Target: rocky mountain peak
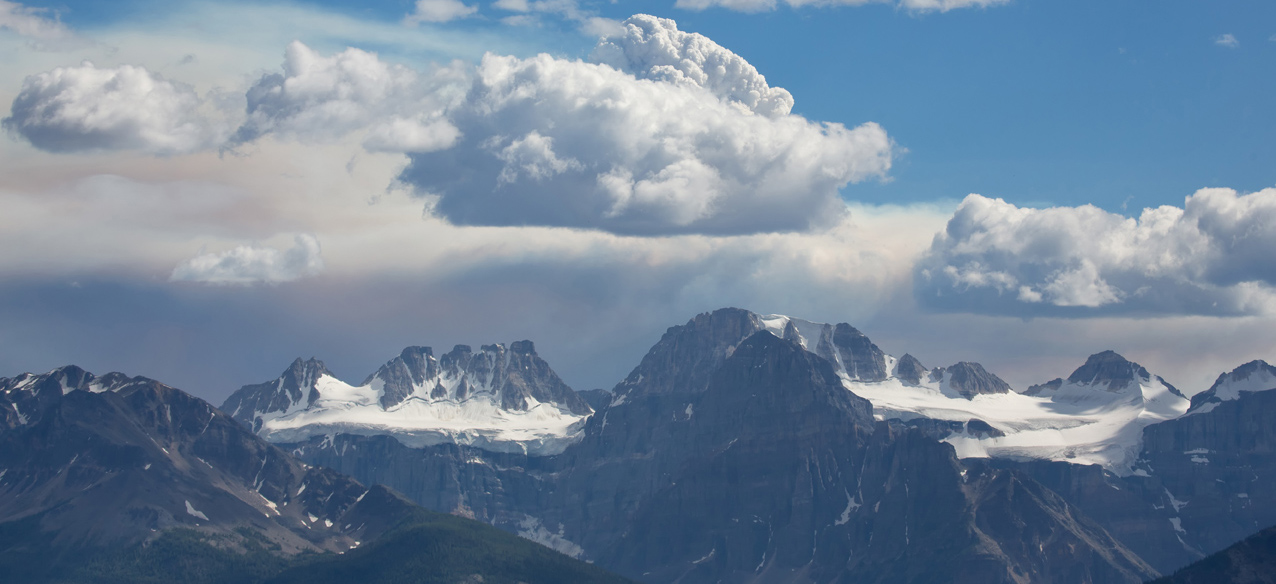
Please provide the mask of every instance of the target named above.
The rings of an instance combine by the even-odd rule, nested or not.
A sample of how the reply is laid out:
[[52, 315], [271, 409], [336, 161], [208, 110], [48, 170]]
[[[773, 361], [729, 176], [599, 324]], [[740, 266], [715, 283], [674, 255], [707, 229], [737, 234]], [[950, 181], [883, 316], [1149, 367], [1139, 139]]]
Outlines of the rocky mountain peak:
[[949, 367], [943, 368], [938, 368], [931, 373], [933, 380], [942, 381], [945, 387], [954, 391], [966, 399], [973, 399], [975, 395], [986, 394], [1002, 394], [1011, 392], [1009, 384], [995, 375], [985, 370], [979, 363], [969, 362], [960, 362]]
[[913, 385], [919, 385], [922, 379], [928, 372], [921, 362], [910, 354], [905, 353], [896, 363], [892, 373], [895, 377], [908, 384]]
[[1193, 396], [1191, 400], [1191, 411], [1198, 411], [1207, 403], [1217, 403], [1238, 399], [1242, 392], [1255, 392], [1276, 389], [1276, 368], [1261, 360], [1255, 360], [1240, 366], [1228, 373], [1220, 374], [1212, 386], [1205, 391]]
[[536, 353], [533, 342], [529, 340], [524, 340], [520, 341], [516, 341], [510, 344], [509, 350], [514, 353], [522, 355], [535, 355]]
[[1146, 369], [1136, 363], [1131, 362], [1112, 350], [1106, 350], [1089, 356], [1084, 364], [1073, 372], [1066, 380], [1071, 383], [1089, 385], [1107, 384], [1110, 389], [1114, 390], [1126, 387], [1131, 382], [1150, 381], [1150, 375]]
[[612, 391], [618, 400], [625, 398], [635, 391], [643, 395], [682, 394], [695, 394], [703, 391], [708, 382], [709, 374], [731, 355], [742, 341], [757, 332], [766, 328], [759, 316], [749, 311], [737, 308], [724, 308], [696, 315], [685, 324], [669, 328], [658, 342], [651, 348], [637, 367]]

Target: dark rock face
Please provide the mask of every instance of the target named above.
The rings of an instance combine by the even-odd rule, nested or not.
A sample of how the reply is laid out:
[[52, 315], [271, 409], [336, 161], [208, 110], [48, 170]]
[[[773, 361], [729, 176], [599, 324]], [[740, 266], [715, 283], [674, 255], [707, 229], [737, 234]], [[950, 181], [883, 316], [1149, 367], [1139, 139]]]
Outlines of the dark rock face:
[[363, 381], [364, 386], [377, 378], [383, 381], [383, 393], [380, 403], [383, 408], [389, 408], [400, 403], [413, 393], [414, 386], [419, 386], [439, 376], [439, 367], [430, 347], [411, 346], [404, 349], [399, 356], [383, 365], [379, 370]]
[[576, 392], [585, 400], [588, 405], [595, 411], [600, 410], [611, 403], [613, 397], [610, 391], [601, 388]]
[[358, 539], [377, 535], [372, 516], [361, 510], [359, 499], [370, 491], [350, 478], [325, 469], [307, 467], [255, 435], [204, 401], [152, 380], [111, 374], [98, 378], [71, 366], [44, 376], [0, 380], [0, 407], [35, 398], [45, 405], [41, 410], [28, 409], [25, 421], [0, 433], [0, 524], [36, 517], [41, 531], [56, 534], [55, 542], [69, 546], [144, 541], [172, 527], [186, 527], [214, 533], [231, 533], [243, 527], [258, 532], [290, 553], [305, 550], [346, 550]]
[[1023, 393], [1024, 395], [1035, 396], [1049, 396], [1051, 392], [1057, 391], [1063, 385], [1064, 381], [1062, 378], [1057, 378], [1048, 382], [1029, 386]]
[[[1252, 379], [1261, 378], [1276, 378], [1276, 368], [1261, 360], [1255, 360], [1240, 366], [1229, 373], [1221, 374], [1210, 388], [1191, 397], [1191, 410], [1195, 410], [1207, 403], [1220, 403], [1224, 400], [1218, 396], [1219, 389], [1226, 384], [1241, 384]], [[1265, 390], [1276, 389], [1276, 385], [1265, 387], [1271, 383], [1255, 386], [1259, 390]]]
[[332, 375], [323, 363], [315, 359], [304, 361], [298, 358], [275, 380], [259, 384], [244, 386], [229, 397], [220, 409], [249, 427], [255, 432], [260, 430], [262, 422], [259, 414], [287, 411], [291, 408], [309, 406], [317, 397], [314, 387], [315, 382], [321, 375]]
[[852, 379], [863, 381], [881, 381], [888, 377], [884, 353], [863, 333], [846, 323], [840, 323], [834, 326], [826, 326], [814, 350], [816, 354], [843, 368]]
[[928, 375], [928, 370], [914, 357], [910, 354], [906, 354], [899, 359], [895, 365], [894, 376], [906, 383], [912, 385], [919, 385], [923, 377]]
[[[1187, 549], [1207, 554], [1220, 550], [1265, 526], [1276, 525], [1276, 390], [1242, 394], [1237, 400], [1221, 403], [1211, 411], [1187, 416], [1145, 428], [1142, 457], [1149, 469], [1149, 480], [1165, 499], [1166, 511], [1173, 509], [1183, 531], [1177, 534]], [[1181, 503], [1168, 500], [1171, 495]]]
[[1149, 584], [1271, 584], [1276, 583], [1276, 527], [1271, 527], [1249, 537], [1240, 542], [1182, 569], [1171, 576], [1156, 580]]
[[978, 363], [960, 362], [950, 367], [944, 368], [938, 368], [931, 373], [933, 380], [943, 379], [947, 373], [949, 387], [967, 399], [973, 399], [974, 395], [1008, 393], [1012, 390], [1007, 383], [995, 375], [988, 372]]
[[1084, 364], [1073, 372], [1066, 380], [1072, 383], [1093, 385], [1101, 383], [1109, 383], [1113, 389], [1124, 387], [1137, 380], [1146, 380], [1150, 378], [1150, 374], [1142, 367], [1125, 359], [1114, 351], [1107, 350], [1090, 356]]

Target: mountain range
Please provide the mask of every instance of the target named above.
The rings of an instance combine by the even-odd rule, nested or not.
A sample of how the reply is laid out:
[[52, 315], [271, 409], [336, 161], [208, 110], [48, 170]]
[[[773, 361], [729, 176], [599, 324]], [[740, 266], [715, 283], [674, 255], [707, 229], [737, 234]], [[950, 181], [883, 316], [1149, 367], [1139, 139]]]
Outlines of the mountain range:
[[[1166, 380], [1110, 350], [1090, 355], [1073, 373], [1018, 390], [973, 361], [929, 368], [914, 355], [890, 356], [850, 324], [826, 324], [723, 308], [670, 328], [631, 372], [611, 390], [572, 391], [529, 342], [456, 347], [436, 358], [429, 347], [408, 347], [357, 385], [338, 380], [319, 360], [296, 360], [276, 379], [240, 387], [219, 409], [155, 381], [109, 373], [99, 378], [73, 367], [0, 381], [0, 543], [10, 558], [22, 551], [15, 525], [46, 538], [57, 549], [137, 547], [186, 530], [232, 542], [221, 548], [273, 550], [265, 558], [319, 557], [308, 577], [374, 565], [398, 571], [413, 555], [404, 541], [442, 541], [396, 518], [411, 516], [435, 530], [443, 520], [492, 525], [551, 555], [575, 570], [602, 568], [641, 582], [1142, 582], [1176, 571], [1276, 523], [1276, 368], [1257, 360], [1222, 374], [1210, 389], [1188, 398]], [[305, 573], [290, 559], [263, 573], [276, 578]]]

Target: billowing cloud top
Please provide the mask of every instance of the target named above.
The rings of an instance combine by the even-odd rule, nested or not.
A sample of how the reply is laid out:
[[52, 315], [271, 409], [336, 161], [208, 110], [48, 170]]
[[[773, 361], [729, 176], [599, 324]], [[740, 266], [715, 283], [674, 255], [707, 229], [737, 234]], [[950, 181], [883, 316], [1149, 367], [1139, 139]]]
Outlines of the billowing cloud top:
[[1183, 208], [1168, 206], [1144, 210], [1138, 219], [1128, 218], [1091, 206], [1031, 209], [976, 195], [967, 196], [917, 267], [917, 299], [931, 308], [999, 314], [1088, 316], [1119, 313], [1239, 315], [1276, 313], [1276, 188], [1241, 196], [1231, 189], [1204, 189], [1187, 198]]
[[836, 217], [843, 206], [837, 191], [851, 182], [886, 175], [892, 160], [892, 142], [881, 127], [870, 122], [852, 129], [836, 123], [816, 123], [788, 113], [793, 98], [781, 88], [772, 88], [745, 60], [701, 36], [680, 32], [673, 21], [640, 15], [625, 21], [623, 34], [602, 39], [594, 54], [602, 63], [572, 61], [541, 55], [527, 59], [489, 55], [482, 60], [467, 98], [448, 113], [462, 136], [451, 150], [413, 154], [401, 180], [438, 197], [436, 212], [458, 224], [507, 225], [528, 224], [596, 228], [627, 234], [740, 233], [805, 229]]
[[794, 103], [791, 94], [786, 89], [770, 87], [763, 76], [746, 60], [702, 35], [680, 31], [673, 20], [646, 15], [635, 15], [623, 23], [621, 32], [604, 38], [593, 51], [591, 59], [640, 78], [705, 88], [723, 99], [740, 104], [757, 113], [771, 117], [789, 114]]

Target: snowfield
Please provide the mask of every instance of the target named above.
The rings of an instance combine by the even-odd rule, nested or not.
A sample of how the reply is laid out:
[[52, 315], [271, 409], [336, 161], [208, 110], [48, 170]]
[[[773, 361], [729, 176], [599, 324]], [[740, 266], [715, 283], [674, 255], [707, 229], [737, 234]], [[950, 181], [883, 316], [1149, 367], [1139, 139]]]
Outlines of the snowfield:
[[[1004, 437], [962, 430], [945, 438], [962, 458], [1044, 459], [1082, 464], [1097, 464], [1120, 476], [1135, 474], [1143, 427], [1182, 416], [1189, 409], [1189, 400], [1174, 393], [1154, 374], [1117, 388], [1108, 383], [1080, 384], [1065, 382], [1057, 389], [1033, 396], [1015, 392], [977, 395], [968, 400], [948, 386], [949, 375], [924, 375], [916, 386], [894, 376], [897, 358], [885, 356], [890, 377], [881, 381], [863, 381], [853, 378], [840, 363], [834, 363], [846, 389], [872, 402], [876, 418], [907, 420], [921, 418], [959, 422], [979, 420], [1004, 433]], [[803, 338], [801, 344], [810, 351], [824, 325], [778, 315], [762, 316], [762, 321], [768, 331], [780, 337], [791, 320]]]
[[[539, 403], [529, 397], [527, 410], [509, 410], [500, 408], [491, 389], [476, 385], [465, 399], [429, 398], [432, 387], [414, 386], [414, 393], [401, 403], [387, 409], [380, 407], [383, 380], [375, 379], [367, 385], [352, 386], [329, 375], [321, 375], [313, 385], [319, 397], [308, 407], [301, 403], [285, 412], [261, 413], [262, 427], [258, 434], [275, 443], [301, 442], [315, 436], [343, 433], [361, 435], [391, 435], [407, 446], [416, 447], [452, 442], [505, 452], [525, 452], [531, 454], [557, 454], [580, 437], [587, 416], [574, 414], [553, 404]], [[444, 377], [438, 381], [453, 395], [460, 379]]]

